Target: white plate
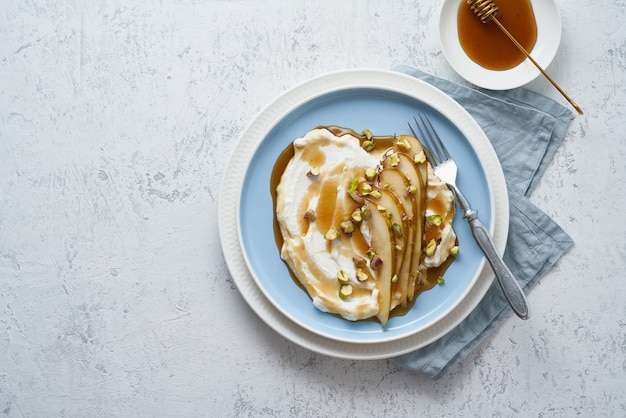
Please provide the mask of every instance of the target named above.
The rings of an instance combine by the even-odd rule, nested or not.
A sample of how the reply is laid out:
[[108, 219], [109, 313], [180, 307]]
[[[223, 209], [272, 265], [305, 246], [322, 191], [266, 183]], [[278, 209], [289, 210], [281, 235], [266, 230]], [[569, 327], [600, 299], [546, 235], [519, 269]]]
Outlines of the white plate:
[[[480, 87], [493, 90], [503, 90], [515, 88], [526, 84], [541, 74], [528, 58], [512, 69], [501, 71], [489, 70], [479, 65], [470, 59], [463, 50], [458, 37], [457, 21], [458, 9], [463, 0], [446, 0], [441, 11], [439, 27], [440, 40], [443, 52], [448, 62], [458, 74], [466, 80]], [[561, 19], [554, 0], [531, 0], [537, 24], [537, 41], [530, 54], [545, 70], [551, 63], [559, 47], [561, 36]]]
[[[493, 279], [490, 269], [485, 267], [484, 259], [474, 279], [458, 301], [442, 312], [432, 321], [406, 336], [386, 340], [377, 338], [355, 339], [351, 340], [333, 335], [325, 336], [297, 321], [290, 319], [289, 313], [273, 303], [258, 283], [264, 283], [256, 276], [258, 265], [250, 260], [239, 229], [237, 235], [233, 234], [232, 225], [240, 225], [240, 199], [246, 192], [242, 190], [248, 172], [262, 143], [264, 149], [269, 146], [267, 140], [275, 129], [283, 129], [284, 120], [291, 120], [300, 110], [310, 108], [317, 98], [330, 97], [339, 92], [367, 89], [405, 95], [407, 99], [418, 102], [451, 121], [469, 142], [479, 159], [489, 186], [490, 195], [499, 197], [491, 200], [491, 227], [497, 247], [503, 252], [508, 232], [508, 196], [501, 167], [490, 143], [478, 125], [464, 109], [441, 91], [415, 78], [394, 72], [375, 70], [351, 70], [332, 73], [312, 79], [294, 88], [281, 96], [260, 113], [244, 133], [233, 154], [226, 171], [220, 196], [219, 216], [220, 238], [229, 270], [241, 294], [250, 306], [267, 324], [284, 337], [310, 350], [335, 357], [358, 359], [369, 359], [393, 357], [419, 348], [439, 338], [449, 331], [469, 314], [483, 297]], [[404, 130], [403, 126], [397, 126], [397, 130]], [[328, 121], [318, 121], [322, 125]], [[278, 253], [275, 247], [275, 258]], [[425, 294], [419, 297], [429, 297]]]

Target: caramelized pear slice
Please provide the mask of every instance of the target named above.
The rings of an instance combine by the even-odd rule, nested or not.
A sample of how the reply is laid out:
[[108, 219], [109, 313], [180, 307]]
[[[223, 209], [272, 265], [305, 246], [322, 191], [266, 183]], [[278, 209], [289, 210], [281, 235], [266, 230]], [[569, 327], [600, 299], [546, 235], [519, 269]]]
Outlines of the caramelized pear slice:
[[370, 243], [371, 251], [373, 255], [372, 260], [378, 260], [375, 266], [371, 265], [371, 269], [376, 281], [376, 286], [379, 292], [378, 297], [379, 310], [376, 316], [384, 328], [388, 321], [391, 308], [391, 283], [395, 268], [396, 253], [394, 237], [385, 214], [378, 209], [378, 201], [368, 196], [364, 203], [371, 214], [370, 218], [361, 224], [361, 228], [369, 228], [369, 230], [365, 235], [371, 236]]
[[[422, 176], [422, 167], [427, 174], [426, 163], [420, 164], [416, 164], [410, 156], [406, 153], [398, 152], [398, 162], [394, 169], [400, 170], [405, 175], [414, 191], [412, 197], [414, 206], [413, 215], [413, 246], [411, 255], [410, 272], [407, 287], [407, 296], [408, 302], [414, 301], [415, 293], [415, 287], [422, 273], [419, 268], [422, 261], [422, 250], [424, 242], [424, 235], [426, 187], [427, 178]], [[383, 162], [383, 171], [392, 168], [390, 160], [386, 159]]]
[[408, 301], [412, 302], [416, 296], [416, 284], [425, 278], [421, 276], [426, 273], [421, 267], [423, 259], [423, 251], [425, 232], [426, 189], [427, 177], [423, 177], [421, 173], [420, 166], [424, 168], [424, 173], [427, 174], [426, 163], [419, 165], [412, 164], [408, 161], [402, 166], [411, 184], [416, 190], [414, 196], [415, 204], [414, 219], [416, 220], [414, 224], [414, 241], [413, 252], [411, 258], [411, 276], [409, 280], [408, 295]]
[[408, 291], [413, 253], [413, 249], [415, 244], [415, 221], [414, 214], [417, 209], [417, 203], [416, 194], [418, 190], [411, 188], [411, 184], [408, 178], [398, 168], [384, 168], [379, 174], [379, 182], [380, 186], [394, 194], [396, 198], [401, 204], [403, 210], [402, 217], [406, 235], [401, 253], [402, 257], [400, 268], [397, 273], [399, 278], [393, 289], [394, 293], [392, 297], [401, 307], [406, 307], [408, 300]]
[[[426, 163], [425, 159], [422, 163], [416, 163], [415, 160], [416, 156], [420, 156], [423, 151], [423, 147], [419, 139], [411, 135], [404, 134], [398, 136], [394, 142], [394, 150], [399, 153], [403, 153], [409, 156], [412, 162], [417, 165], [419, 171], [423, 178], [426, 182], [427, 176], [427, 172]], [[408, 147], [404, 145], [408, 143]]]
[[406, 153], [413, 159], [414, 156], [423, 150], [423, 147], [419, 139], [411, 135], [406, 134], [402, 134], [397, 136], [394, 141], [394, 149], [398, 152]]
[[[399, 279], [402, 272], [405, 256], [411, 236], [409, 233], [409, 225], [406, 216], [406, 210], [398, 197], [393, 192], [390, 188], [372, 186], [373, 192], [377, 192], [375, 201], [377, 204], [378, 211], [382, 212], [386, 217], [388, 225], [391, 230], [395, 247], [395, 268], [392, 274]], [[391, 308], [392, 310], [399, 305], [401, 300], [398, 290], [400, 280], [394, 280], [392, 283], [392, 297]]]

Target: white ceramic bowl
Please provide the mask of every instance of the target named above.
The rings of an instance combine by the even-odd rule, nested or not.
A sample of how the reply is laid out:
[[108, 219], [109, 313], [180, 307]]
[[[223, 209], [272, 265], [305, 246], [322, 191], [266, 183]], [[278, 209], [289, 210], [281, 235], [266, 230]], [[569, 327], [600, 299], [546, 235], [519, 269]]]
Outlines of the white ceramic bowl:
[[[457, 17], [459, 6], [463, 0], [446, 0], [442, 8], [439, 25], [440, 42], [446, 59], [456, 72], [467, 81], [479, 87], [492, 90], [503, 90], [512, 89], [527, 84], [542, 73], [527, 59], [515, 67], [508, 70], [499, 71], [486, 69], [470, 59], [464, 51], [459, 40], [457, 25]], [[537, 24], [537, 43], [529, 54], [545, 69], [551, 63], [559, 47], [561, 36], [561, 19], [555, 4], [553, 0], [531, 0]]]

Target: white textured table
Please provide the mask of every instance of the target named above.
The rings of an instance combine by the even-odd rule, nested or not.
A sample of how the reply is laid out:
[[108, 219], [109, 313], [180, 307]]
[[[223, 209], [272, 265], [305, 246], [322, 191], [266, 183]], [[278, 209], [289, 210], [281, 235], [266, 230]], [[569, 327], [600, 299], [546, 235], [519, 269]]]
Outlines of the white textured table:
[[[573, 120], [565, 139], [531, 199], [572, 236], [577, 244], [529, 295], [534, 317], [525, 323], [511, 316], [485, 343], [443, 379], [433, 384], [387, 361], [345, 361], [314, 354], [283, 339], [256, 317], [239, 296], [225, 265], [217, 235], [217, 212], [221, 175], [238, 137], [257, 112], [279, 93], [308, 78], [332, 70], [359, 67], [391, 68], [393, 64], [410, 64], [447, 79], [462, 82], [444, 60], [436, 33], [441, 1], [251, 1], [18, 1], [0, 0], [0, 415], [19, 416], [492, 416], [589, 417], [626, 415], [626, 234], [625, 209], [626, 6], [623, 1], [557, 0], [563, 23], [562, 44], [550, 72], [587, 113]], [[566, 104], [548, 82], [539, 78], [528, 86]]]

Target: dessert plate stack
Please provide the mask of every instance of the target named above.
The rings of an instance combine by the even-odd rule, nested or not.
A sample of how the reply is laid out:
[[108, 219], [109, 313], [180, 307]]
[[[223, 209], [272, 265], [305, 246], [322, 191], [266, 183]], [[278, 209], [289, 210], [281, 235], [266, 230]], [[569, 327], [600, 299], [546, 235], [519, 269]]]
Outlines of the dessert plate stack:
[[392, 317], [384, 330], [376, 321], [351, 322], [320, 311], [314, 307], [308, 296], [295, 282], [281, 259], [275, 236], [273, 203], [270, 185], [272, 171], [280, 155], [293, 141], [315, 127], [335, 125], [359, 131], [368, 129], [378, 136], [408, 133], [407, 122], [420, 112], [426, 113], [436, 126], [449, 150], [459, 165], [459, 184], [492, 232], [497, 247], [502, 253], [507, 241], [509, 216], [508, 196], [501, 165], [487, 137], [469, 113], [445, 93], [422, 81], [396, 72], [362, 69], [330, 73], [309, 80], [288, 91], [267, 106], [254, 120], [242, 135], [227, 166], [220, 194], [219, 209], [220, 241], [229, 270], [243, 298], [261, 319], [283, 337], [314, 352], [335, 357], [364, 360], [394, 357], [424, 346], [442, 337], [466, 317], [480, 301], [493, 281], [492, 273], [459, 213], [453, 222], [459, 240], [460, 254], [447, 271], [445, 283], [419, 295], [414, 306], [405, 315]]

